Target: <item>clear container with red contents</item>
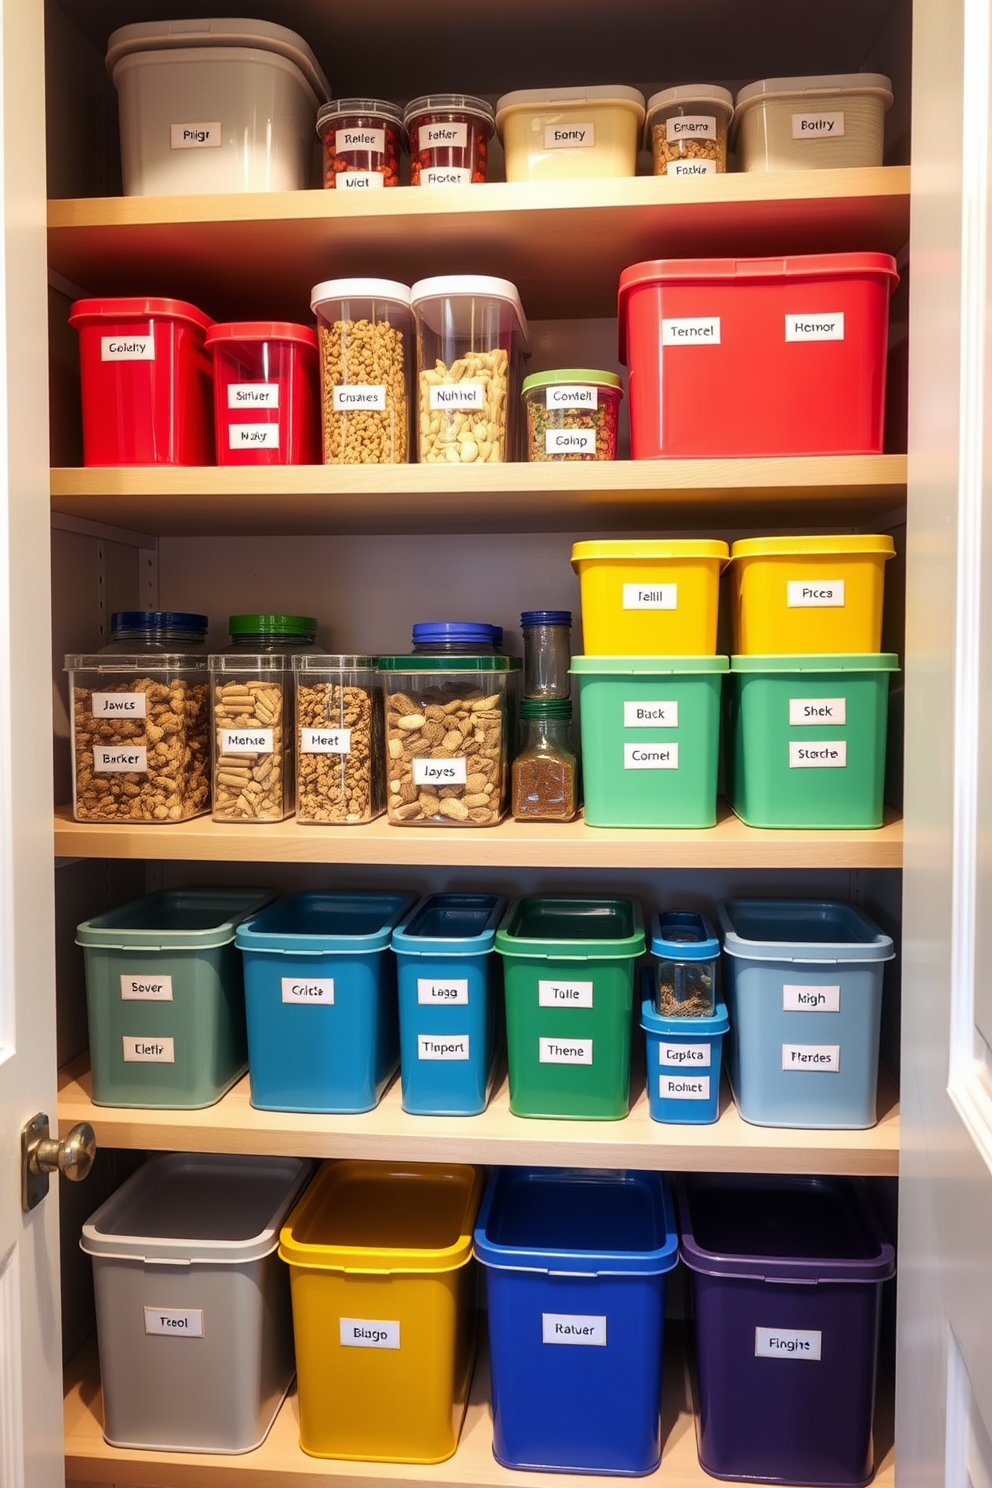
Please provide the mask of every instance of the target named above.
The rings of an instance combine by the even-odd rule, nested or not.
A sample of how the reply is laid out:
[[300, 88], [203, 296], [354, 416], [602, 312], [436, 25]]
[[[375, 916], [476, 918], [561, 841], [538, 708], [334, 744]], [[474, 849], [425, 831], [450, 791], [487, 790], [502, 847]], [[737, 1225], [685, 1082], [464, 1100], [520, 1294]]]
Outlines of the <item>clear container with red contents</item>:
[[309, 326], [275, 321], [216, 324], [207, 333], [205, 345], [213, 356], [216, 447], [217, 465], [320, 464], [320, 429], [318, 413], [318, 360], [316, 331]]
[[432, 94], [416, 98], [405, 108], [403, 121], [408, 133], [411, 162], [410, 185], [439, 185], [450, 186], [485, 183], [489, 143], [495, 129], [494, 110], [490, 104], [477, 97], [455, 94]]
[[347, 98], [327, 104], [317, 114], [316, 129], [322, 144], [324, 188], [346, 190], [369, 190], [398, 185], [400, 156], [406, 142], [402, 108], [387, 101], [365, 98]]

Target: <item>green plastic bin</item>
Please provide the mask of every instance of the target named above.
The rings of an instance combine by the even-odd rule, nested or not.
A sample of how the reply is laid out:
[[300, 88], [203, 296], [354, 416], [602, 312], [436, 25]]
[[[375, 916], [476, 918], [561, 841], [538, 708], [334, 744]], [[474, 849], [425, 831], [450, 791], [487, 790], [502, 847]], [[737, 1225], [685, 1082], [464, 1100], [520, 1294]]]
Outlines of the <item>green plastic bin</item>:
[[712, 828], [716, 821], [721, 685], [728, 668], [728, 657], [642, 657], [574, 656], [570, 672], [578, 678], [581, 718], [585, 822], [594, 827]]
[[84, 948], [93, 1097], [97, 1105], [195, 1110], [215, 1103], [248, 1068], [241, 955], [234, 943], [238, 923], [275, 897], [262, 889], [207, 889], [169, 890], [149, 895], [78, 925], [75, 942]]
[[866, 655], [779, 656], [735, 656], [731, 658], [726, 757], [728, 799], [737, 815], [749, 825], [770, 828], [875, 828], [882, 825], [889, 687], [891, 676], [899, 670], [897, 655], [883, 653]]
[[495, 947], [504, 960], [510, 1111], [519, 1117], [613, 1120], [627, 1116], [635, 962], [646, 950], [641, 906], [627, 898], [605, 898], [526, 896], [512, 902], [496, 934]]

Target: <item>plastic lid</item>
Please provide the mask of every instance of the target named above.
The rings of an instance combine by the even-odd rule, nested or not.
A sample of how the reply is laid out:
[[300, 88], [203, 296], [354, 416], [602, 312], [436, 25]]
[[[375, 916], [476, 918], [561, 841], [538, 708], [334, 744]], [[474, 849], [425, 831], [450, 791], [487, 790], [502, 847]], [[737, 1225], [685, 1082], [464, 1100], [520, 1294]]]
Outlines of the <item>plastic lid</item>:
[[559, 699], [525, 698], [520, 703], [520, 719], [542, 719], [571, 721], [572, 717], [572, 701], [567, 698]]
[[362, 654], [307, 653], [298, 653], [292, 657], [292, 665], [294, 672], [325, 672], [366, 670], [375, 671], [378, 657]]
[[604, 370], [586, 369], [558, 369], [549, 371], [530, 374], [523, 380], [522, 391], [523, 395], [533, 389], [566, 384], [591, 385], [619, 389], [622, 396], [622, 380], [619, 374]]
[[124, 611], [111, 613], [111, 635], [128, 630], [187, 632], [191, 635], [205, 635], [209, 626], [208, 616], [186, 612], [150, 611]]
[[494, 645], [494, 627], [490, 624], [479, 622], [447, 622], [423, 622], [415, 623], [412, 628], [412, 641], [414, 645], [445, 643], [468, 645]]
[[729, 658], [725, 656], [649, 657], [636, 656], [632, 657], [616, 656], [578, 655], [572, 657], [569, 671], [570, 675], [614, 675], [661, 676], [665, 675], [726, 673], [730, 668]]
[[422, 279], [414, 283], [411, 290], [411, 303], [416, 308], [429, 300], [449, 298], [479, 297], [502, 300], [514, 310], [520, 333], [528, 350], [530, 345], [530, 335], [518, 290], [512, 282], [501, 278], [483, 275], [443, 275]]
[[454, 893], [436, 893], [424, 897], [393, 932], [391, 943], [393, 952], [418, 955], [469, 956], [488, 954], [492, 951], [496, 929], [506, 909], [507, 899], [494, 894]]
[[439, 671], [459, 672], [506, 673], [521, 670], [521, 659], [492, 653], [484, 654], [407, 654], [380, 656], [378, 660], [379, 671], [406, 673]]
[[403, 113], [403, 124], [408, 128], [421, 115], [439, 113], [464, 113], [483, 120], [489, 127], [489, 137], [494, 132], [495, 126], [494, 110], [488, 102], [478, 97], [469, 95], [436, 93], [417, 97], [407, 104]]
[[665, 107], [689, 104], [716, 105], [718, 110], [726, 110], [728, 122], [734, 111], [734, 98], [730, 91], [720, 86], [708, 84], [685, 84], [668, 88], [651, 95], [647, 103], [648, 124], [650, 124], [652, 114]]
[[579, 572], [579, 565], [584, 561], [607, 560], [627, 560], [648, 561], [662, 559], [684, 560], [699, 558], [721, 560], [721, 569], [729, 560], [730, 549], [725, 541], [710, 539], [631, 540], [588, 540], [575, 543], [572, 548], [571, 563], [574, 571]]
[[864, 72], [844, 74], [770, 78], [757, 81], [739, 90], [735, 99], [738, 111], [743, 105], [772, 98], [866, 94], [882, 97], [887, 111], [893, 101], [891, 80], [885, 75]]
[[356, 891], [306, 892], [294, 894], [273, 904], [238, 927], [236, 942], [239, 949], [272, 953], [288, 957], [371, 953], [388, 947], [392, 929], [414, 902], [415, 896], [404, 893], [380, 893]]
[[502, 954], [581, 962], [596, 959], [633, 959], [645, 952], [645, 940], [641, 908], [639, 902], [625, 898], [529, 895], [516, 899], [510, 906], [497, 932], [495, 949]]
[[893, 653], [794, 655], [735, 655], [730, 657], [730, 671], [734, 673], [760, 673], [777, 672], [790, 674], [799, 673], [882, 672], [896, 672], [900, 671], [898, 655]]
[[652, 914], [650, 922], [650, 952], [658, 958], [688, 961], [710, 961], [720, 955], [720, 942], [708, 918], [700, 912], [688, 910], [674, 910]]
[[205, 337], [205, 345], [208, 349], [221, 342], [258, 342], [281, 341], [301, 344], [317, 350], [317, 336], [314, 327], [295, 323], [262, 321], [255, 322], [219, 323], [212, 326]]
[[213, 320], [191, 303], [175, 299], [148, 297], [115, 297], [111, 298], [89, 298], [75, 301], [70, 308], [69, 324], [75, 327], [94, 320], [117, 319], [147, 320], [168, 318], [185, 321], [205, 331], [213, 326]]
[[312, 638], [316, 635], [318, 621], [314, 617], [280, 614], [241, 614], [230, 616], [228, 629], [231, 636], [250, 635], [269, 635]]
[[[722, 1037], [729, 1030], [729, 1015], [725, 1004], [718, 1001], [712, 1014], [698, 1017], [662, 1017], [655, 1009], [651, 995], [642, 998], [640, 1026], [647, 1032], [674, 1042], [681, 1038]], [[650, 985], [651, 970], [646, 968], [642, 975], [642, 990]]]
[[179, 951], [212, 949], [232, 943], [238, 923], [260, 909], [274, 897], [270, 891], [255, 889], [192, 889], [161, 891], [145, 896], [77, 925], [76, 943], [83, 946], [132, 951]]
[[312, 50], [299, 34], [286, 27], [261, 19], [227, 18], [190, 19], [132, 23], [116, 29], [107, 40], [106, 67], [112, 73], [115, 66], [123, 57], [136, 52], [167, 49], [240, 46], [270, 51], [283, 57], [296, 65], [320, 99], [327, 100], [331, 94], [330, 86]]
[[325, 303], [337, 300], [356, 299], [374, 299], [383, 300], [409, 307], [411, 303], [411, 292], [409, 287], [398, 282], [379, 278], [344, 278], [321, 282], [313, 287], [311, 294], [311, 309], [315, 311]]
[[502, 128], [502, 120], [509, 111], [521, 108], [540, 109], [544, 108], [557, 109], [588, 104], [621, 106], [637, 112], [639, 125], [643, 123], [645, 106], [643, 94], [637, 89], [622, 85], [595, 85], [590, 87], [516, 90], [499, 97], [496, 108], [496, 128]]
[[859, 534], [847, 536], [772, 537], [743, 539], [734, 542], [730, 549], [731, 559], [748, 557], [791, 556], [823, 556], [880, 555], [887, 560], [895, 555], [895, 546], [892, 537], [886, 534], [870, 535]]
[[319, 110], [316, 117], [316, 127], [319, 135], [323, 126], [334, 119], [351, 116], [373, 116], [403, 124], [403, 111], [400, 106], [389, 101], [372, 98], [345, 98], [324, 104]]
[[520, 613], [520, 628], [545, 625], [557, 625], [572, 626], [572, 612], [563, 610], [531, 610]]
[[892, 938], [859, 911], [842, 902], [794, 899], [767, 900], [755, 899], [732, 899], [717, 904], [717, 912], [725, 952], [741, 959], [825, 964], [877, 962], [891, 960], [895, 955]]

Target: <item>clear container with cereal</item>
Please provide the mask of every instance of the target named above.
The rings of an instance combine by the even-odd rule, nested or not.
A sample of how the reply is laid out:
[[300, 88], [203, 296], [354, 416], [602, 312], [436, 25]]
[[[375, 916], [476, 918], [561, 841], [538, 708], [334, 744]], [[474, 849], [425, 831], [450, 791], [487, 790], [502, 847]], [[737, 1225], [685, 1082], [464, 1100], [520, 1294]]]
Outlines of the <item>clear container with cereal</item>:
[[303, 824], [354, 825], [371, 821], [385, 810], [383, 686], [373, 657], [366, 655], [317, 655], [301, 653], [293, 657], [296, 704], [297, 744], [296, 817]]
[[646, 130], [647, 143], [652, 152], [654, 174], [690, 177], [726, 172], [728, 135], [734, 111], [733, 95], [726, 89], [711, 84], [691, 84], [669, 88], [655, 94], [648, 100]]
[[74, 818], [83, 822], [174, 823], [200, 815], [209, 808], [209, 703], [205, 642], [208, 625], [207, 616], [179, 612], [129, 611], [111, 615], [111, 642], [95, 654], [67, 654], [72, 724]]
[[652, 972], [654, 1012], [665, 1018], [679, 1017], [693, 1019], [714, 1016], [717, 1003], [717, 975], [720, 959], [720, 941], [706, 916], [697, 911], [678, 909], [652, 915], [650, 930], [650, 950], [654, 960]]
[[410, 102], [404, 111], [403, 122], [408, 133], [411, 165], [410, 184], [416, 186], [454, 186], [484, 183], [486, 179], [489, 142], [495, 130], [494, 110], [484, 99], [462, 94], [432, 94], [418, 97]]
[[410, 288], [397, 282], [372, 278], [348, 278], [321, 282], [312, 289], [311, 306], [317, 317], [319, 341], [323, 463], [330, 464], [402, 464], [409, 459], [413, 328]]
[[323, 183], [326, 189], [370, 191], [398, 185], [400, 156], [406, 141], [402, 110], [396, 105], [384, 100], [365, 98], [345, 98], [326, 104], [317, 113], [316, 129], [322, 145]]
[[585, 369], [561, 369], [528, 375], [523, 382], [522, 395], [526, 410], [528, 462], [574, 461], [611, 461], [617, 458], [619, 408], [623, 395], [621, 376], [611, 372]]
[[419, 463], [497, 463], [515, 459], [519, 452], [518, 409], [523, 360], [530, 352], [529, 332], [518, 292], [510, 281], [481, 275], [447, 275], [418, 281], [411, 290], [417, 337]]
[[212, 726], [213, 820], [226, 823], [278, 822], [294, 813], [295, 714], [293, 691], [293, 656], [314, 647], [317, 623], [312, 617], [277, 614], [245, 614], [232, 616], [228, 624], [232, 644], [226, 651], [209, 656]]

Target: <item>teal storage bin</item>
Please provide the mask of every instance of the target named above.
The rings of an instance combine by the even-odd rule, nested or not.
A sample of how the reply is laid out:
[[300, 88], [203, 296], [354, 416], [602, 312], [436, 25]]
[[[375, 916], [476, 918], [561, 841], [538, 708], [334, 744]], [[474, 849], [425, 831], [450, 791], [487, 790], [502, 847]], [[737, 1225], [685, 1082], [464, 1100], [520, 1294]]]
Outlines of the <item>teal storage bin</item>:
[[245, 1072], [247, 1055], [241, 958], [234, 945], [238, 923], [274, 897], [265, 890], [187, 889], [154, 893], [78, 925], [75, 942], [83, 947], [94, 1104], [107, 1106], [192, 1109], [213, 1105]]
[[893, 940], [864, 915], [846, 904], [826, 901], [733, 899], [717, 906], [724, 947], [724, 987], [730, 1019], [728, 1068], [734, 1096], [743, 1119], [756, 1125], [816, 1129], [864, 1129], [875, 1125], [880, 1020], [884, 963], [894, 958]]
[[657, 657], [579, 656], [572, 659], [571, 674], [577, 676], [580, 703], [585, 822], [593, 827], [706, 828], [716, 823], [721, 687], [729, 662], [725, 656]]
[[656, 1011], [652, 970], [645, 968], [641, 977], [641, 1024], [646, 1040], [646, 1079], [651, 1119], [658, 1122], [684, 1124], [711, 1124], [719, 1118], [722, 1048], [729, 1024], [726, 1006], [718, 1001], [712, 1014], [700, 1017], [663, 1017]]
[[737, 815], [749, 825], [770, 828], [875, 828], [882, 825], [890, 677], [898, 671], [898, 656], [890, 653], [863, 655], [807, 656], [732, 656], [728, 691], [726, 763], [728, 801]]

